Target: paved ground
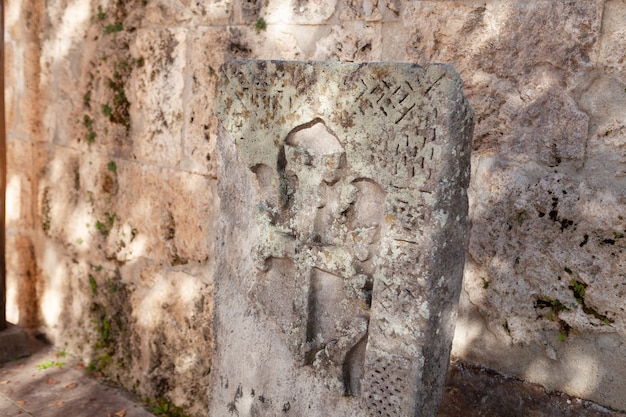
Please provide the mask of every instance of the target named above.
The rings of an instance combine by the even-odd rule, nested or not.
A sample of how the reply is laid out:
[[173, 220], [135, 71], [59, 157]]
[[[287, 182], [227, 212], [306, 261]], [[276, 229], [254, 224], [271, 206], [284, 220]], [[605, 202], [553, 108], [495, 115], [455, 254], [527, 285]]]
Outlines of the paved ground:
[[546, 392], [541, 386], [501, 375], [494, 371], [476, 366], [453, 362], [448, 370], [447, 381], [444, 398], [437, 417], [626, 417], [626, 414], [609, 410], [599, 405], [557, 392]]
[[[146, 410], [143, 405], [123, 390], [99, 383], [97, 379], [90, 377], [76, 362], [66, 357], [59, 357], [52, 347], [43, 347], [31, 357], [6, 363], [0, 365], [0, 417], [22, 416], [45, 417], [153, 417], [154, 415]], [[61, 367], [54, 365], [63, 362]]]
[[[123, 390], [101, 383], [98, 379], [88, 376], [78, 363], [67, 357], [59, 357], [57, 350], [49, 346], [36, 346], [37, 352], [32, 356], [0, 365], [0, 417], [26, 416], [43, 417], [154, 417], [138, 400]], [[504, 376], [483, 368], [454, 362], [449, 369], [445, 396], [438, 417], [626, 417], [626, 414], [615, 412], [592, 403], [554, 392], [548, 393], [539, 386]], [[64, 366], [54, 366], [62, 361]]]

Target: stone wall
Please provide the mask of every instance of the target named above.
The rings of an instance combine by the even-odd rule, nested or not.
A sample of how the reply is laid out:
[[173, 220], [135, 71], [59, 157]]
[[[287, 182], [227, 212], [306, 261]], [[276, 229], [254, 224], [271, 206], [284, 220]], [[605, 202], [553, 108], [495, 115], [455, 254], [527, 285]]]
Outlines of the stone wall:
[[215, 151], [216, 121], [212, 113], [217, 69], [228, 58], [365, 61], [442, 62], [454, 65], [465, 81], [465, 93], [476, 113], [470, 192], [471, 237], [454, 355], [625, 411], [624, 382], [626, 378], [626, 315], [621, 298], [626, 290], [626, 213], [626, 66], [625, 0], [439, 1], [357, 0], [57, 0], [6, 2], [5, 35], [8, 159], [7, 224], [9, 318], [45, 332], [48, 337], [143, 396], [168, 400], [196, 415], [205, 415], [212, 347], [212, 300], [217, 212]]

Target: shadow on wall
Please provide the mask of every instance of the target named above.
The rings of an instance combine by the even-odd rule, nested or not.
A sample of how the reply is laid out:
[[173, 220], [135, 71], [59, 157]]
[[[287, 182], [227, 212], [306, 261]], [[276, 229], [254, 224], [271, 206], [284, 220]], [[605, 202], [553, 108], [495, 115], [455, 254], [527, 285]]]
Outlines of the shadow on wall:
[[[338, 35], [339, 27], [309, 35], [321, 37], [315, 47], [281, 51], [291, 35], [278, 23], [294, 17], [288, 7], [268, 10], [268, 31], [247, 56], [277, 59], [308, 57], [345, 60], [413, 60], [419, 63], [444, 62], [454, 65], [466, 81], [466, 93], [478, 116], [474, 140], [473, 177], [470, 189], [472, 228], [461, 313], [454, 351], [456, 355], [538, 383], [620, 409], [626, 409], [621, 395], [626, 369], [624, 361], [624, 311], [620, 301], [623, 292], [626, 221], [621, 215], [625, 203], [623, 169], [602, 167], [601, 159], [613, 161], [622, 168], [624, 160], [615, 157], [615, 151], [623, 140], [626, 121], [619, 110], [610, 110], [612, 119], [606, 116], [607, 108], [624, 109], [624, 100], [611, 91], [624, 92], [623, 84], [603, 72], [599, 54], [604, 2], [579, 2], [572, 4], [539, 1], [521, 4], [489, 2], [481, 5], [446, 2], [418, 2], [405, 6], [403, 26], [406, 51], [398, 51], [384, 39], [372, 42], [369, 54], [345, 54], [348, 35]], [[562, 33], [557, 40], [545, 33]], [[388, 33], [383, 22], [381, 32]]]
[[624, 314], [621, 300], [623, 291], [623, 220], [618, 217], [625, 200], [606, 190], [591, 190], [582, 180], [536, 165], [531, 169], [496, 163], [490, 158], [482, 158], [474, 168], [474, 182], [490, 181], [490, 191], [474, 194], [472, 207], [473, 227], [467, 264], [461, 314], [455, 341], [455, 355], [540, 383], [550, 389], [556, 389], [618, 408], [624, 408], [620, 394], [625, 371], [623, 338]]
[[[603, 70], [600, 35], [605, 2], [580, 2], [573, 4], [542, 2], [473, 5], [447, 2], [417, 2], [406, 7], [404, 16], [417, 16], [412, 22], [404, 22], [404, 30], [409, 31], [406, 54], [384, 48], [375, 42], [370, 54], [349, 56], [330, 47], [325, 56], [320, 44], [329, 43], [332, 34], [317, 44], [316, 59], [385, 60], [387, 55], [421, 62], [448, 62], [456, 67], [466, 81], [466, 93], [477, 114], [474, 147], [471, 214], [473, 225], [455, 354], [538, 383], [620, 409], [626, 409], [622, 396], [626, 365], [624, 361], [624, 312], [621, 301], [624, 285], [626, 219], [621, 215], [625, 203], [622, 157], [616, 155], [625, 133], [623, 84]], [[277, 53], [277, 45], [284, 44], [279, 25], [269, 25], [263, 59], [292, 58], [299, 52]], [[548, 37], [545, 33], [562, 33], [559, 39]], [[602, 160], [615, 164], [605, 167]], [[614, 10], [620, 6], [608, 1]], [[337, 38], [334, 47], [343, 46]]]
[[[624, 91], [624, 85], [603, 70], [598, 51], [603, 2], [581, 2], [566, 11], [560, 3], [537, 2], [527, 6], [489, 4], [469, 10], [463, 5], [455, 6], [468, 17], [466, 21], [441, 26], [437, 19], [445, 19], [447, 6], [422, 5], [420, 11], [430, 30], [414, 46], [418, 59], [449, 62], [457, 67], [466, 81], [466, 93], [477, 114], [469, 211], [473, 222], [460, 315], [453, 354], [532, 381], [622, 410], [626, 408], [622, 395], [626, 373], [623, 308], [626, 222], [622, 214], [626, 199], [624, 193], [623, 160], [614, 156], [624, 138], [625, 117], [613, 109], [623, 108], [626, 98], [610, 91]], [[559, 40], [547, 38], [544, 33], [564, 33]], [[617, 163], [607, 169], [598, 159]], [[459, 42], [460, 34], [468, 40]], [[591, 86], [603, 87], [594, 91]]]

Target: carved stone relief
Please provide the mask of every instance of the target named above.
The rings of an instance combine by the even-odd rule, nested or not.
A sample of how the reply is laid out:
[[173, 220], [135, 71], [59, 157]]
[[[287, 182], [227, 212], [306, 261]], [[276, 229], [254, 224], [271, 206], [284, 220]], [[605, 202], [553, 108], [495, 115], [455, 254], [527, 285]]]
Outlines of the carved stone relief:
[[[332, 415], [363, 416], [434, 415], [440, 400], [450, 350], [467, 241], [467, 188], [472, 113], [461, 93], [461, 83], [453, 69], [443, 66], [419, 67], [406, 64], [341, 64], [241, 61], [223, 66], [216, 109], [221, 122], [219, 138], [221, 219], [216, 287], [216, 357], [211, 409], [218, 416], [228, 409], [240, 415]], [[247, 389], [250, 397], [239, 395]], [[261, 389], [263, 401], [256, 397]]]
[[[348, 165], [345, 150], [336, 136], [325, 125], [320, 118], [292, 129], [280, 150], [276, 167], [278, 182], [269, 180], [271, 168], [264, 165], [253, 167], [261, 195], [266, 197], [258, 207], [258, 220], [266, 234], [255, 248], [253, 254], [259, 272], [249, 295], [258, 309], [269, 316], [289, 338], [289, 345], [298, 362], [312, 367], [338, 394], [355, 395], [360, 394], [360, 380], [354, 375], [362, 375], [364, 355], [372, 296], [374, 265], [380, 241], [380, 230], [383, 219], [385, 192], [374, 180], [357, 177]], [[286, 294], [277, 301], [270, 296], [278, 281]], [[287, 319], [283, 316], [289, 311], [296, 312]]]

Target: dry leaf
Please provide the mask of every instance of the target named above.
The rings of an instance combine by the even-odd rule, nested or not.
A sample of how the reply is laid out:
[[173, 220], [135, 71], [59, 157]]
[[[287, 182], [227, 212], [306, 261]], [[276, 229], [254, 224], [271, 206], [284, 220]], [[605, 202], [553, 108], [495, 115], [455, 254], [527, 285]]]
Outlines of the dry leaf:
[[124, 409], [119, 411], [114, 414], [117, 417], [125, 417], [126, 415], [126, 409]]
[[10, 382], [7, 380], [3, 381], [0, 381], [0, 385], [8, 384]]
[[57, 401], [53, 403], [55, 404], [54, 405], [59, 407], [64, 406], [65, 403], [62, 401]]
[[70, 383], [66, 385], [65, 384], [64, 388], [69, 388], [67, 389], [74, 388], [77, 386], [77, 383]]
[[20, 401], [16, 401], [16, 405], [21, 407], [21, 406], [25, 405], [26, 402], [22, 400], [18, 400]]
[[49, 378], [46, 382], [46, 384], [51, 385], [57, 384], [60, 382], [52, 378]]

